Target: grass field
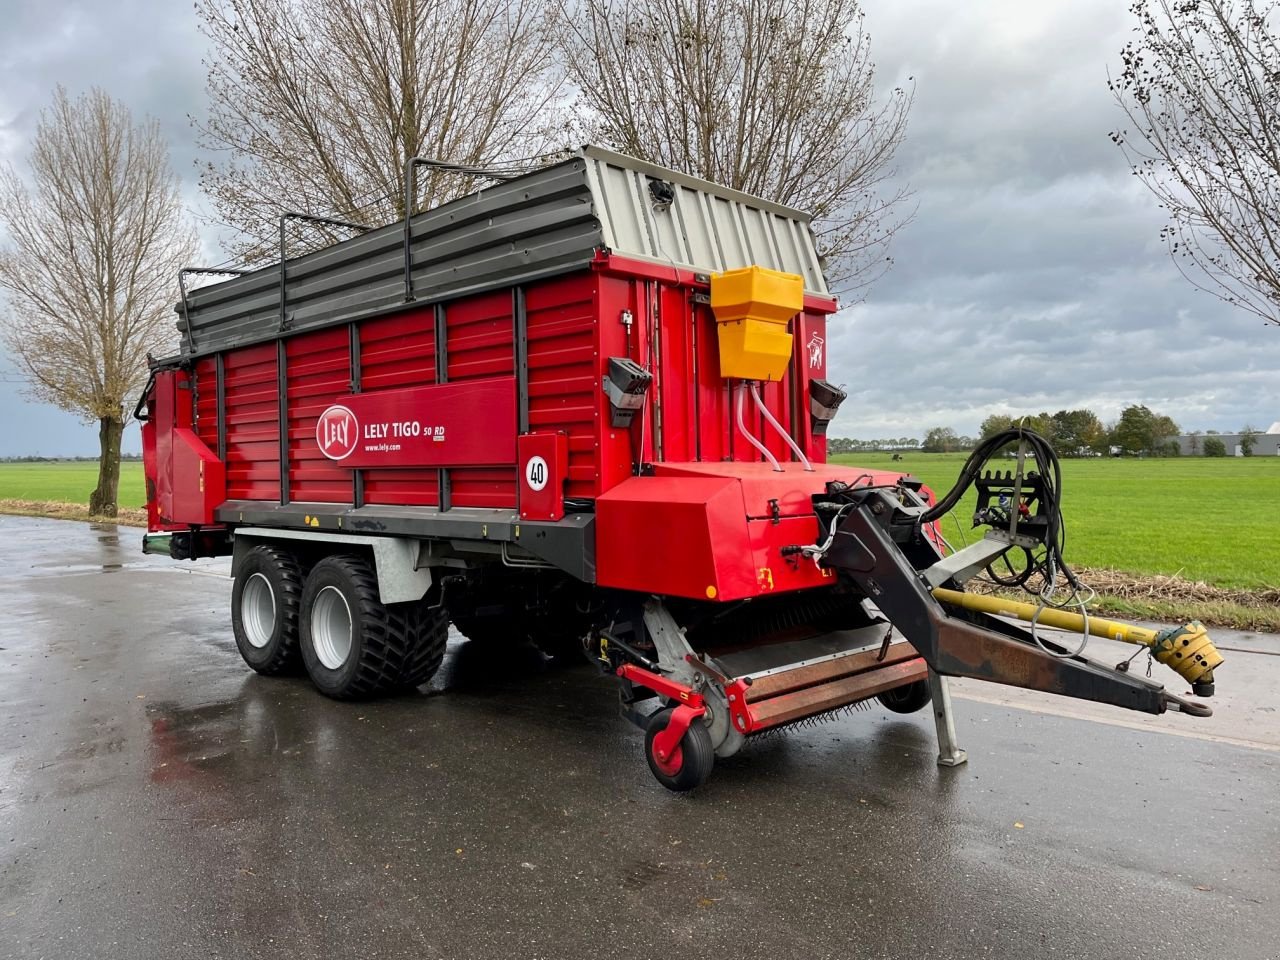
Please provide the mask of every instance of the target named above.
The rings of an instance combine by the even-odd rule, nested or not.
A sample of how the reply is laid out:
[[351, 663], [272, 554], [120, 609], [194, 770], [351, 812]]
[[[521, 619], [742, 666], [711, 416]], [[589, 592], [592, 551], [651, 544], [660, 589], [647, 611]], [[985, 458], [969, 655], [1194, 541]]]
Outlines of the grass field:
[[[0, 463], [0, 499], [64, 502], [86, 504], [97, 482], [97, 464], [92, 462], [67, 462], [63, 463]], [[122, 463], [118, 495], [120, 508], [139, 508], [145, 505], [145, 491], [142, 464], [136, 461]]]
[[[1187, 458], [1151, 459], [1105, 459], [1063, 460], [1064, 511], [1068, 534], [1066, 559], [1077, 566], [1102, 567], [1138, 574], [1167, 574], [1231, 588], [1251, 589], [1280, 587], [1280, 458]], [[0, 499], [86, 502], [96, 480], [95, 463], [61, 463], [57, 464], [0, 464]], [[851, 454], [835, 459], [860, 466], [901, 470], [917, 475], [939, 493], [951, 488], [966, 455], [909, 453], [897, 464], [889, 454]], [[120, 507], [137, 508], [145, 504], [141, 463], [122, 464]], [[968, 536], [973, 494], [955, 513]], [[944, 534], [957, 544], [963, 539], [953, 519], [944, 521]]]
[[[1228, 458], [1185, 457], [1164, 459], [1093, 459], [1063, 460], [1063, 510], [1067, 531], [1066, 560], [1074, 565], [1107, 568], [1139, 574], [1175, 575], [1224, 587], [1250, 589], [1280, 586], [1280, 457]], [[849, 454], [832, 459], [860, 466], [902, 470], [916, 475], [941, 495], [953, 485], [967, 455], [906, 453], [902, 462], [893, 463], [890, 454]], [[954, 513], [968, 537], [974, 500], [973, 493]], [[953, 518], [944, 520], [943, 534], [957, 546], [963, 540]]]

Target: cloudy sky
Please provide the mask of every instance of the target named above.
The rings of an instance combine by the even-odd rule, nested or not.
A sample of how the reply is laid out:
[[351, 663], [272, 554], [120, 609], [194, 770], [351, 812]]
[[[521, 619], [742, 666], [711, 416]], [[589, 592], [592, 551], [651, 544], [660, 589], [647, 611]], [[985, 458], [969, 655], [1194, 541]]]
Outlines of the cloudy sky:
[[[1135, 401], [1172, 416], [1186, 429], [1235, 430], [1247, 423], [1263, 428], [1280, 418], [1280, 331], [1193, 289], [1177, 273], [1158, 242], [1159, 212], [1106, 136], [1121, 121], [1106, 89], [1106, 68], [1115, 66], [1131, 25], [1126, 0], [1031, 4], [1021, 0], [866, 0], [867, 19], [883, 85], [914, 78], [917, 94], [907, 141], [899, 155], [900, 175], [915, 189], [916, 216], [894, 242], [895, 269], [872, 289], [867, 302], [844, 312], [831, 327], [831, 371], [851, 391], [836, 432], [856, 437], [919, 436], [935, 424], [973, 433], [986, 414], [1089, 406], [1107, 419]], [[187, 117], [203, 108], [202, 42], [190, 3], [177, 0], [0, 0], [0, 160], [21, 163], [41, 105], [59, 81], [75, 93], [95, 84], [161, 121], [193, 209], [201, 204], [193, 177], [194, 143]], [[54, 409], [22, 401], [11, 366], [0, 364], [0, 455], [96, 453], [96, 430]], [[209, 258], [223, 259], [210, 241]]]

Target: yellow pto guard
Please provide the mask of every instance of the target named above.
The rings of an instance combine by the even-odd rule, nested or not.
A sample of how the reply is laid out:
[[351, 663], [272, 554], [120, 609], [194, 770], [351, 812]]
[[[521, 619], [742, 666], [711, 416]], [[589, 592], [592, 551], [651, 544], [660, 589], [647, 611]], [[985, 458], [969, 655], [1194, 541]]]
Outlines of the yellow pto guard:
[[783, 378], [792, 355], [792, 335], [787, 328], [792, 318], [803, 309], [803, 279], [798, 275], [753, 266], [712, 275], [710, 283], [710, 304], [716, 319], [720, 351], [720, 372], [722, 377], [746, 380], [775, 381]]
[[938, 587], [931, 592], [940, 601], [963, 608], [1080, 633], [1087, 632], [1092, 635], [1150, 647], [1154, 659], [1170, 667], [1191, 684], [1196, 696], [1212, 696], [1215, 669], [1224, 661], [1200, 622], [1192, 621], [1184, 625], [1157, 630], [1093, 616], [1088, 617], [1062, 609], [1009, 600], [994, 596], [967, 593]]

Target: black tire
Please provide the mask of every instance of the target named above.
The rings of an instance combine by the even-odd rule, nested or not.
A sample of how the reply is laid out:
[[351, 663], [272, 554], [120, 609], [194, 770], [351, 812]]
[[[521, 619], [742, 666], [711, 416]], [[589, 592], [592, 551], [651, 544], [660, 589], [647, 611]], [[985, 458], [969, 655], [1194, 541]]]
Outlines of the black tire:
[[415, 624], [416, 635], [408, 661], [395, 688], [404, 691], [414, 690], [430, 681], [439, 669], [445, 655], [449, 631], [449, 620], [447, 614], [442, 608], [423, 601], [416, 605]]
[[675, 708], [667, 708], [657, 712], [650, 717], [646, 727], [645, 752], [650, 769], [656, 779], [667, 789], [677, 792], [689, 791], [701, 785], [710, 774], [714, 764], [715, 755], [709, 730], [701, 718], [695, 719], [686, 732], [679, 745], [680, 757], [678, 768], [672, 772], [663, 769], [654, 752], [653, 742], [657, 734], [667, 727]]
[[383, 605], [379, 598], [376, 576], [368, 561], [350, 554], [325, 557], [311, 570], [302, 593], [300, 639], [303, 664], [315, 687], [326, 696], [344, 700], [363, 699], [419, 686], [431, 678], [443, 658], [448, 626], [441, 610], [433, 610], [424, 602]]
[[232, 593], [232, 628], [237, 647], [246, 664], [260, 674], [269, 676], [296, 672], [299, 664], [299, 615], [303, 586], [301, 568], [295, 556], [288, 551], [269, 545], [257, 545], [245, 554], [237, 570]]
[[927, 680], [920, 680], [881, 693], [877, 697], [881, 704], [894, 713], [907, 714], [919, 711], [929, 705], [931, 701], [931, 692]]

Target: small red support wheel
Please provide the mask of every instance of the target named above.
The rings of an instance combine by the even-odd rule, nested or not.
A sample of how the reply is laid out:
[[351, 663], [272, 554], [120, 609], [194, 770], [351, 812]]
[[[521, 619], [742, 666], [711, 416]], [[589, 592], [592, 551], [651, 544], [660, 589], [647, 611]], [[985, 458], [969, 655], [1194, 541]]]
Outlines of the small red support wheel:
[[646, 759], [655, 778], [669, 790], [680, 792], [692, 790], [702, 784], [711, 773], [715, 756], [709, 730], [700, 717], [694, 719], [678, 743], [664, 756], [658, 755], [662, 752], [661, 739], [655, 746], [655, 740], [667, 727], [678, 708], [666, 708], [650, 716], [646, 729]]

